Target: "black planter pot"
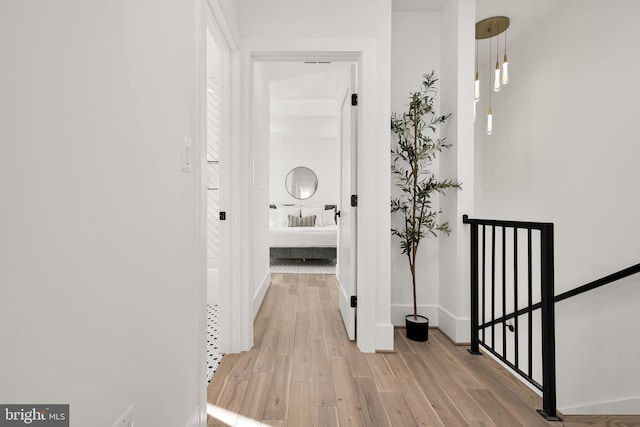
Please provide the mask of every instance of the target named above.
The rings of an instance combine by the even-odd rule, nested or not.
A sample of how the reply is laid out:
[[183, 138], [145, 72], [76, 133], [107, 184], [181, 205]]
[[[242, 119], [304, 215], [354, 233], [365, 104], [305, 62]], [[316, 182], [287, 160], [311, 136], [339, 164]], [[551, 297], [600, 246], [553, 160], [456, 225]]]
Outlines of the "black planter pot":
[[413, 341], [423, 342], [428, 340], [429, 318], [419, 315], [416, 317], [412, 314], [409, 315], [405, 316], [406, 326], [406, 330], [407, 338]]

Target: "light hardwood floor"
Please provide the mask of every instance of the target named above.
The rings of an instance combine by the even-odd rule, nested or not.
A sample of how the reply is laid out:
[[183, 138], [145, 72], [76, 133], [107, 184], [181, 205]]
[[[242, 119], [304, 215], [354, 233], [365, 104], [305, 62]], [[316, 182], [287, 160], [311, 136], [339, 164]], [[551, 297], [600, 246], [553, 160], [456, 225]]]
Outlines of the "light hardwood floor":
[[431, 330], [428, 343], [408, 342], [402, 330], [395, 331], [395, 353], [362, 354], [347, 338], [337, 304], [337, 283], [334, 275], [273, 274], [271, 284], [255, 322], [255, 342], [252, 351], [225, 355], [208, 388], [208, 402], [215, 411], [226, 410], [226, 423], [209, 416], [208, 427], [233, 425], [240, 426], [306, 427], [311, 426], [440, 426], [444, 427], [467, 426], [528, 426], [640, 426], [640, 417], [573, 417], [561, 423], [547, 423], [534, 410], [542, 406], [539, 398], [486, 356], [471, 356], [464, 347], [455, 346], [437, 330]]

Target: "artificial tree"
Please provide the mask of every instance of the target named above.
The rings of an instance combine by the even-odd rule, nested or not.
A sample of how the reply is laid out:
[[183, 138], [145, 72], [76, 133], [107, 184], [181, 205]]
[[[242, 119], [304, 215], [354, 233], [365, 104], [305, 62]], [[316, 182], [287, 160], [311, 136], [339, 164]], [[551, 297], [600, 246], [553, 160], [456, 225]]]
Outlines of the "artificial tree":
[[407, 255], [412, 278], [413, 300], [413, 318], [417, 320], [416, 269], [418, 248], [423, 238], [430, 236], [437, 237], [439, 232], [450, 234], [450, 228], [448, 222], [439, 222], [440, 209], [433, 208], [431, 198], [436, 194], [444, 194], [447, 189], [461, 189], [461, 183], [451, 179], [439, 180], [430, 169], [437, 154], [450, 147], [445, 138], [438, 137], [438, 128], [450, 118], [452, 114], [438, 115], [434, 108], [437, 92], [436, 84], [438, 80], [433, 71], [424, 75], [420, 90], [410, 94], [410, 100], [407, 111], [400, 116], [393, 112], [391, 118], [391, 129], [397, 137], [397, 142], [391, 150], [392, 158], [391, 171], [397, 186], [401, 191], [400, 195], [391, 199], [391, 212], [404, 216], [401, 227], [392, 228], [391, 232], [400, 239], [400, 246], [402, 253]]

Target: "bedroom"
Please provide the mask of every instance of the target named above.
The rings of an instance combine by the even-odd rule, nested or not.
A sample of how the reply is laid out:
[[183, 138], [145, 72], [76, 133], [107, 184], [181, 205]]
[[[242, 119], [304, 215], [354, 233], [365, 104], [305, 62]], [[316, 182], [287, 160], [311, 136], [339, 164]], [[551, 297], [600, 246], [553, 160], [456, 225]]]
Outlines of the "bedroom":
[[269, 82], [269, 147], [270, 263], [272, 272], [310, 272], [335, 274], [338, 257], [338, 238], [337, 213], [340, 209], [341, 179], [341, 110], [350, 80], [350, 64], [346, 62], [272, 62], [264, 64], [266, 76]]

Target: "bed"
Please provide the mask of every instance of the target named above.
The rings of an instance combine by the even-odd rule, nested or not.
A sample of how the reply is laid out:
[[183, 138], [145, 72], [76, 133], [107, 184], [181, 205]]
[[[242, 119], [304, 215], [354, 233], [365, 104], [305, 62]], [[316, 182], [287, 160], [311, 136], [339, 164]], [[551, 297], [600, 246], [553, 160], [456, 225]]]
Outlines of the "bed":
[[[337, 245], [336, 205], [325, 205], [321, 207], [276, 206], [270, 205], [270, 258], [307, 259], [327, 259], [332, 260], [336, 259]], [[289, 226], [288, 220], [289, 215], [301, 218], [315, 216], [318, 224], [311, 226]]]

